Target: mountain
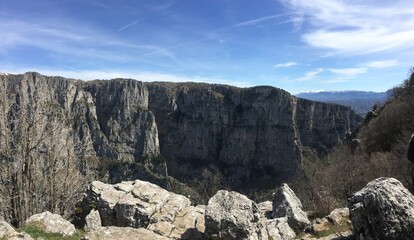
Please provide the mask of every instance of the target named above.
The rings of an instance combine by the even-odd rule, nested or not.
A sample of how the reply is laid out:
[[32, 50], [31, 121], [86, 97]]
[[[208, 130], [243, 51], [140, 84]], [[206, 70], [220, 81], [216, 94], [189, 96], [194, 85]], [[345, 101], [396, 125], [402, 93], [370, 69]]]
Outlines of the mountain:
[[334, 103], [342, 105], [351, 107], [355, 112], [364, 117], [367, 112], [371, 111], [374, 105], [379, 103], [380, 105], [384, 103], [391, 94], [391, 90], [384, 92], [379, 92], [357, 91], [327, 91], [307, 92], [303, 92], [296, 95], [298, 97], [315, 101]]
[[[172, 183], [165, 179], [171, 176], [185, 182], [197, 182], [207, 169], [215, 169], [221, 177], [218, 183], [231, 188], [243, 188], [251, 186], [257, 188], [273, 186], [290, 179], [301, 169], [302, 152], [304, 148], [310, 148], [322, 153], [331, 148], [355, 128], [361, 118], [348, 107], [298, 98], [281, 89], [265, 86], [246, 88], [198, 83], [149, 83], [126, 79], [83, 81], [58, 77], [44, 76], [38, 73], [29, 72], [24, 74], [13, 74], [0, 76], [2, 82], [7, 84], [5, 99], [18, 109], [27, 109], [28, 118], [41, 112], [46, 118], [37, 131], [62, 127], [59, 137], [68, 136], [72, 141], [66, 141], [77, 153], [86, 156], [83, 164], [93, 166], [100, 169], [101, 177], [111, 182], [141, 178], [166, 186]], [[61, 113], [58, 121], [50, 120], [53, 114]]]

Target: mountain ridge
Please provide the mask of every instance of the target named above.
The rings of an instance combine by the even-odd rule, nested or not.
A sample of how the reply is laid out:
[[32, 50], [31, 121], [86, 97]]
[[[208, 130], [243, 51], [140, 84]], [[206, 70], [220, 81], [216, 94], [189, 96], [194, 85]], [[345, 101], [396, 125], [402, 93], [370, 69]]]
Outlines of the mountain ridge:
[[[3, 75], [2, 80], [10, 82], [15, 86], [8, 94], [34, 96], [33, 101], [43, 98], [57, 105], [59, 110], [72, 116], [75, 120], [66, 127], [69, 134], [83, 145], [90, 156], [98, 158], [98, 165], [108, 161], [109, 166], [106, 170], [107, 181], [114, 182], [139, 178], [152, 181], [165, 186], [169, 184], [164, 178], [171, 176], [185, 182], [197, 180], [206, 169], [217, 169], [221, 178], [219, 182], [231, 188], [240, 188], [251, 185], [264, 187], [293, 178], [301, 169], [302, 150], [306, 147], [312, 148], [321, 153], [325, 152], [343, 139], [348, 132], [355, 128], [360, 119], [350, 108], [337, 105], [320, 103], [298, 98], [281, 89], [267, 86], [240, 88], [224, 85], [200, 83], [150, 83], [129, 79], [98, 80], [88, 81], [45, 76], [38, 73], [31, 72], [17, 75]], [[32, 101], [23, 104], [34, 104]]]

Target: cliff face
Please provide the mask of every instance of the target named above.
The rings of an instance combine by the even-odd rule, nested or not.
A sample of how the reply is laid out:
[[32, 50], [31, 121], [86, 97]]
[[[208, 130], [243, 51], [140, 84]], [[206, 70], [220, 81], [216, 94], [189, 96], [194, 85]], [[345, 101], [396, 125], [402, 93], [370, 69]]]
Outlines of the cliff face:
[[[203, 168], [210, 165], [218, 167], [224, 176], [223, 181], [230, 186], [239, 186], [252, 183], [260, 185], [272, 184], [287, 179], [300, 169], [301, 149], [306, 146], [320, 150], [331, 147], [356, 125], [358, 118], [349, 108], [331, 104], [318, 103], [297, 98], [282, 90], [271, 87], [258, 87], [242, 89], [228, 86], [188, 83], [144, 83], [128, 79], [118, 79], [107, 81], [82, 81], [65, 79], [60, 77], [48, 77], [35, 73], [27, 73], [23, 75], [3, 75], [1, 80], [20, 87], [8, 91], [9, 98], [14, 100], [18, 94], [38, 96], [27, 103], [34, 104], [41, 99], [47, 99], [41, 102], [56, 103], [60, 111], [66, 112], [70, 123], [66, 126], [70, 134], [81, 143], [84, 153], [110, 163], [126, 163], [121, 167], [114, 167], [109, 169], [112, 181], [142, 177], [142, 172], [153, 172], [161, 176], [171, 175], [179, 179], [187, 179], [199, 176]], [[166, 163], [155, 158], [160, 154], [166, 159]]]
[[349, 108], [333, 104], [319, 103], [297, 98], [282, 90], [271, 87], [258, 87], [242, 89], [227, 86], [199, 84], [148, 83], [149, 95], [149, 108], [155, 115], [159, 132], [161, 153], [168, 161], [168, 169], [170, 174], [179, 178], [184, 178], [199, 174], [204, 166], [211, 165], [219, 166], [225, 176], [225, 181], [232, 186], [245, 186], [252, 183], [256, 185], [274, 185], [278, 181], [285, 180], [294, 175], [300, 168], [301, 150], [304, 145], [322, 151], [328, 149], [344, 138], [346, 133], [355, 127], [358, 117]]

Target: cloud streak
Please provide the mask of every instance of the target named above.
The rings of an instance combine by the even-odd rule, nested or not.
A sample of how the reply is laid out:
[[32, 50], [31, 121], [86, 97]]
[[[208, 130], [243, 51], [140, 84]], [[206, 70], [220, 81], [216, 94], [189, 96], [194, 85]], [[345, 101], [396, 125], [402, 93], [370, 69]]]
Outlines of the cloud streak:
[[118, 29], [117, 32], [119, 32], [126, 29], [127, 28], [128, 28], [140, 22], [137, 20], [134, 21]]
[[249, 20], [237, 23], [231, 26], [232, 27], [241, 27], [255, 25], [260, 23], [263, 22], [273, 19], [282, 17], [287, 15], [289, 14], [277, 14], [273, 15], [270, 15], [261, 17], [254, 19]]
[[369, 70], [367, 68], [363, 68], [363, 67], [361, 68], [332, 68], [326, 69], [329, 71], [333, 73], [341, 75], [345, 77], [354, 77], [361, 74], [365, 73]]
[[369, 1], [343, 0], [317, 0], [313, 1], [301, 0], [279, 0], [288, 7], [295, 16], [292, 18], [297, 22], [299, 18], [309, 23], [312, 27], [302, 34], [302, 40], [310, 46], [330, 50], [332, 54], [360, 55], [388, 51], [397, 51], [414, 47], [414, 31], [413, 27], [414, 21], [414, 2], [410, 0], [393, 1], [389, 1], [381, 3], [373, 3], [369, 4]]
[[317, 69], [316, 69], [312, 71], [307, 72], [304, 76], [298, 79], [298, 81], [305, 82], [303, 81], [308, 81], [312, 80], [317, 79], [319, 74], [325, 71], [324, 70], [323, 68], [319, 68]]
[[298, 63], [290, 61], [291, 62], [281, 63], [274, 65], [274, 68], [287, 68], [298, 65]]
[[395, 66], [399, 63], [398, 62], [397, 60], [384, 60], [382, 61], [375, 61], [369, 62], [365, 64], [364, 65], [370, 68], [374, 68], [379, 69], [387, 68]]

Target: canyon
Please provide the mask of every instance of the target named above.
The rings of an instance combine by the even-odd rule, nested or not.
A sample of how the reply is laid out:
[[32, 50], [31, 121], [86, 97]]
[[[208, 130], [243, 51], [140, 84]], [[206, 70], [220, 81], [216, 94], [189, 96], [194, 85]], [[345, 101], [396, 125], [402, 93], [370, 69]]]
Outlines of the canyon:
[[224, 85], [197, 83], [142, 82], [131, 79], [120, 79], [84, 81], [59, 77], [46, 76], [33, 72], [23, 74], [4, 74], [0, 76], [8, 101], [21, 107], [25, 106], [33, 112], [60, 112], [64, 118], [57, 122], [52, 120], [50, 124], [60, 124], [66, 130], [61, 133], [71, 138], [74, 143], [72, 147], [82, 154], [85, 164], [106, 166], [104, 174], [106, 181], [114, 183], [124, 180], [142, 179], [157, 183], [164, 187], [168, 185], [166, 178], [170, 176], [184, 182], [199, 178], [203, 169], [212, 166], [220, 171], [223, 177], [220, 181], [225, 186], [236, 189], [253, 185], [257, 188], [273, 187], [294, 177], [301, 169], [302, 153], [307, 147], [322, 155], [340, 141], [356, 127], [361, 118], [348, 107], [334, 104], [322, 103], [298, 98], [281, 89], [268, 86], [241, 88]]

